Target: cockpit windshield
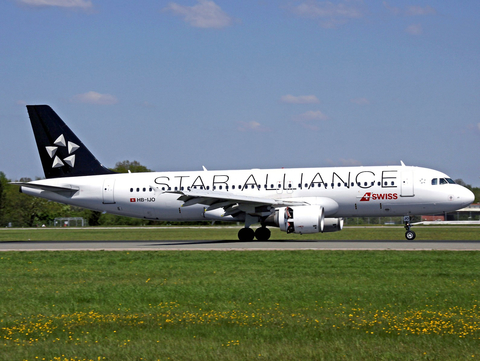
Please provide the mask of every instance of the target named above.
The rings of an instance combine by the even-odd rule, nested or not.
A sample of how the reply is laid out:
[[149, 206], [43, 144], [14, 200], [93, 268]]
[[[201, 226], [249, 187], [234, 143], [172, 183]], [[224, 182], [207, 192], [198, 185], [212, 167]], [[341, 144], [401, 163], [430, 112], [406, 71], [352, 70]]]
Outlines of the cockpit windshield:
[[450, 184], [456, 184], [454, 180], [450, 178], [433, 178], [431, 182], [432, 185], [436, 185], [441, 184], [439, 185]]

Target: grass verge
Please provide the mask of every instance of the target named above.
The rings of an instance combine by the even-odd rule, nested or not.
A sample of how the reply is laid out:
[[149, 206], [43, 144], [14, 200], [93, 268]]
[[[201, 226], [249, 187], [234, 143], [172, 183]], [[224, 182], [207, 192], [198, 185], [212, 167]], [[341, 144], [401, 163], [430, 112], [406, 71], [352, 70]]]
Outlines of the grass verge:
[[[12, 229], [6, 228], [0, 229], [0, 241], [53, 241], [118, 240], [231, 240], [237, 240], [238, 227], [146, 227], [102, 228], [88, 227], [86, 228], [59, 228], [55, 229], [47, 228]], [[405, 240], [404, 236], [405, 230], [401, 227], [345, 227], [341, 232], [308, 234], [304, 235], [293, 234], [287, 234], [271, 227], [272, 235], [271, 240], [290, 240], [294, 241], [313, 240]], [[429, 226], [413, 228], [417, 234], [416, 241], [427, 240], [480, 240], [480, 228], [472, 226], [453, 227], [445, 226], [438, 227]]]
[[480, 333], [479, 288], [480, 252], [306, 251], [214, 252], [164, 252], [8, 252], [0, 255], [0, 346], [4, 360], [212, 360], [239, 360], [250, 359], [273, 360], [449, 360], [480, 358]]

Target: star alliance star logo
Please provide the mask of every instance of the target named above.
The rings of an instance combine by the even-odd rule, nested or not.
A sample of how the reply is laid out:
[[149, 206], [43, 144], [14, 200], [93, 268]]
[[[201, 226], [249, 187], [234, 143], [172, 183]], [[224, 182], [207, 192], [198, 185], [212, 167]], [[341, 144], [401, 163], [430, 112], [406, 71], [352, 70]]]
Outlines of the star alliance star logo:
[[[70, 141], [66, 142], [63, 133], [55, 141], [53, 146], [47, 146], [45, 147], [48, 154], [53, 160], [52, 168], [60, 168], [66, 164], [73, 168], [75, 164], [75, 155], [73, 154], [76, 150], [80, 148], [80, 146]], [[68, 156], [62, 159], [56, 154], [60, 146], [68, 149]]]

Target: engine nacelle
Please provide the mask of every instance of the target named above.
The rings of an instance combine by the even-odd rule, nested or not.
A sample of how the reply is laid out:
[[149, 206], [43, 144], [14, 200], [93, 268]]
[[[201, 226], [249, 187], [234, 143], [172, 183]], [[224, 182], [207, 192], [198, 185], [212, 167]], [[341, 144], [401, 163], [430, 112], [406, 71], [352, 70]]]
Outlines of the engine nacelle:
[[290, 233], [296, 233], [303, 234], [323, 232], [324, 230], [324, 210], [322, 206], [314, 205], [308, 206], [285, 207], [277, 209], [275, 215], [277, 226], [283, 231]]
[[344, 219], [342, 218], [325, 218], [324, 223], [324, 228], [323, 232], [332, 232], [341, 231], [343, 228], [344, 223]]

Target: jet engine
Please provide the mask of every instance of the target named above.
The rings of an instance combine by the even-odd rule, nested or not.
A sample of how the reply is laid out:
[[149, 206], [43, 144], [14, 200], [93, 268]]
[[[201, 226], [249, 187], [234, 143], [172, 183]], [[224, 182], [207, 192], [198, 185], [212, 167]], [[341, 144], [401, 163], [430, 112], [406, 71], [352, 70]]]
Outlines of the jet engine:
[[311, 233], [340, 231], [343, 227], [343, 218], [324, 218], [324, 207], [317, 205], [310, 205], [308, 206], [300, 206], [284, 207], [276, 209], [275, 213], [269, 216], [265, 221], [265, 225], [274, 226], [278, 227], [283, 231], [290, 233], [307, 234]]
[[323, 232], [324, 226], [324, 208], [317, 205], [311, 205], [309, 206], [285, 207], [277, 209], [275, 216], [276, 225], [283, 231], [290, 233], [296, 233], [303, 234]]
[[324, 223], [324, 228], [323, 232], [332, 232], [341, 231], [343, 228], [344, 223], [344, 219], [342, 218], [325, 218]]

